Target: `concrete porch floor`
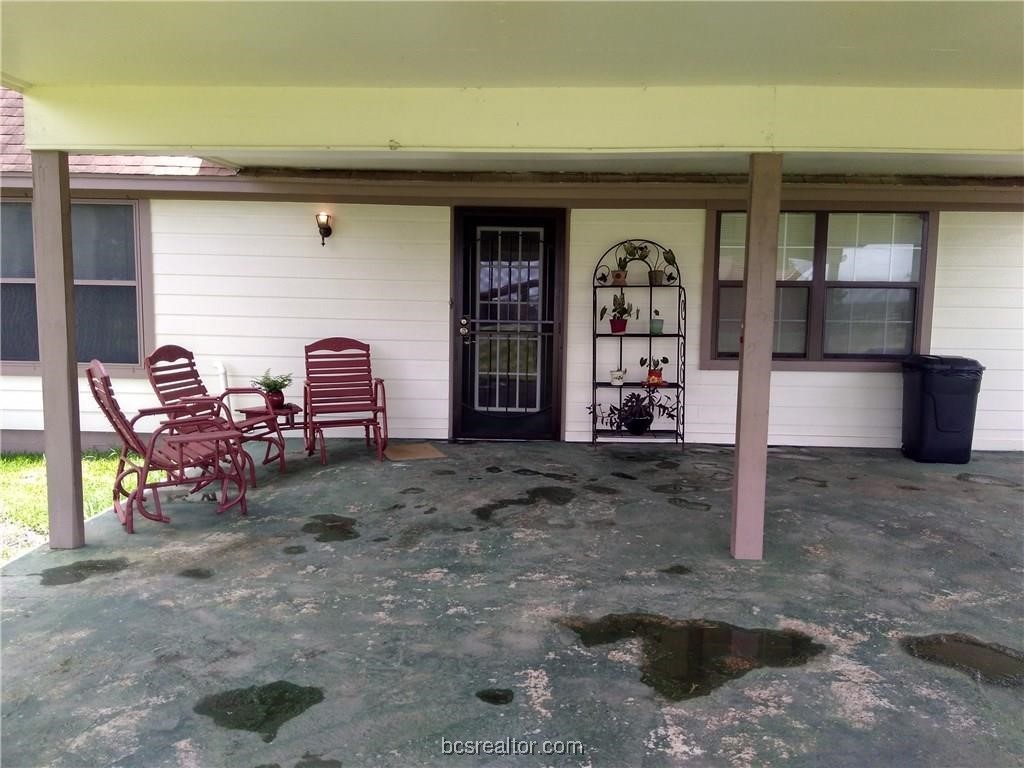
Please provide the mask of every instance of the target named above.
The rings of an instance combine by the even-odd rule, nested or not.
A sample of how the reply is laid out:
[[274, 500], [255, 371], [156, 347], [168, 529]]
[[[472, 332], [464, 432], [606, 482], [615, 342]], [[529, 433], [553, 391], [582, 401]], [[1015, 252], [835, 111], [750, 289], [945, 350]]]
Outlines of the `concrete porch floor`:
[[[448, 458], [378, 464], [358, 441], [335, 441], [327, 468], [293, 450], [287, 475], [264, 471], [249, 495], [249, 518], [213, 515], [211, 503], [183, 501], [170, 505], [171, 525], [137, 521], [135, 536], [124, 535], [112, 513], [89, 522], [84, 550], [32, 552], [3, 568], [2, 760], [4, 766], [279, 766], [560, 765], [583, 766], [1010, 766], [1024, 763], [1021, 689], [1002, 688], [906, 654], [898, 643], [902, 636], [954, 632], [1021, 649], [1022, 455], [981, 453], [967, 466], [915, 464], [892, 450], [771, 449], [765, 562], [737, 562], [728, 556], [731, 448], [552, 444], [435, 444]], [[672, 702], [641, 681], [641, 644], [636, 639], [588, 647], [557, 618], [643, 611], [676, 619], [710, 619], [744, 627], [800, 630], [826, 649], [801, 666], [756, 668], [701, 697]], [[225, 728], [193, 709], [207, 695], [280, 681], [322, 689], [322, 700], [282, 724], [271, 742], [255, 732]], [[441, 740], [505, 739], [582, 741], [583, 756], [445, 757]], [[116, 572], [96, 573], [80, 582], [43, 586], [41, 572], [85, 560], [115, 561]], [[320, 541], [314, 514], [352, 517], [357, 538]], [[511, 704], [489, 705], [474, 695], [485, 688], [510, 689]]]

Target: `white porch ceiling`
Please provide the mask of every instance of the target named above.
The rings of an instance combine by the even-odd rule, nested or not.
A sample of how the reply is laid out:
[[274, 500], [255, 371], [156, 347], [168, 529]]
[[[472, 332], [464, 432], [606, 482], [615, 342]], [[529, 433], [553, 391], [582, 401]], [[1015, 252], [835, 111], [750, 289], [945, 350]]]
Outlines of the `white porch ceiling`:
[[652, 86], [663, 85], [810, 85], [901, 87], [1024, 88], [1024, 2], [284, 2], [52, 2], [48, 0], [3, 0], [3, 82], [14, 87], [116, 85], [410, 87]]

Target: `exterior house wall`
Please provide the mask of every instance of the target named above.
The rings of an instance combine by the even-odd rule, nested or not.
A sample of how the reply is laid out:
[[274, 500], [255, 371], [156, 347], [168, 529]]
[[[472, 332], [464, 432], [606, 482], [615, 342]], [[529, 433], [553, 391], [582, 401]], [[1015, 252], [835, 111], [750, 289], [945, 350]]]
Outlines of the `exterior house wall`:
[[[177, 343], [193, 349], [211, 388], [219, 387], [215, 362], [225, 365], [230, 385], [242, 386], [265, 369], [296, 374], [288, 399], [300, 403], [304, 344], [324, 336], [349, 335], [371, 343], [376, 374], [387, 380], [391, 433], [399, 437], [443, 439], [449, 435], [451, 218], [449, 207], [155, 200], [151, 203], [156, 343]], [[973, 445], [978, 449], [1023, 450], [1024, 444], [1024, 218], [1020, 213], [944, 212], [940, 217], [931, 351], [977, 357], [986, 367]], [[647, 237], [675, 250], [688, 294], [686, 441], [731, 444], [735, 437], [736, 371], [699, 369], [699, 354], [705, 221], [704, 209], [578, 209], [570, 212], [564, 439], [590, 440], [591, 321], [593, 265], [610, 244], [629, 237]], [[899, 447], [902, 381], [899, 373], [774, 372], [769, 440], [773, 444], [864, 447]], [[0, 381], [5, 397], [1, 417], [4, 430], [38, 430], [43, 426], [39, 378], [5, 375]], [[115, 382], [122, 406], [130, 412], [155, 402], [145, 379], [120, 379]], [[82, 380], [82, 431], [109, 431]], [[335, 234], [321, 248], [312, 215], [323, 206], [335, 214]]]

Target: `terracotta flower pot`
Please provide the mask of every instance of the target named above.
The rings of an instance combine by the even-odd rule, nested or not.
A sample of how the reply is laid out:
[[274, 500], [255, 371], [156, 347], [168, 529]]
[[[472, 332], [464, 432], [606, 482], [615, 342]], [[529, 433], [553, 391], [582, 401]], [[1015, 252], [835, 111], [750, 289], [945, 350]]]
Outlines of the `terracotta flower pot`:
[[611, 285], [618, 286], [625, 286], [627, 283], [628, 275], [628, 271], [624, 270], [613, 270], [611, 273]]
[[664, 285], [665, 273], [663, 270], [652, 270], [648, 272], [649, 285], [654, 286], [660, 286]]
[[627, 325], [627, 319], [623, 318], [609, 318], [611, 333], [624, 333]]

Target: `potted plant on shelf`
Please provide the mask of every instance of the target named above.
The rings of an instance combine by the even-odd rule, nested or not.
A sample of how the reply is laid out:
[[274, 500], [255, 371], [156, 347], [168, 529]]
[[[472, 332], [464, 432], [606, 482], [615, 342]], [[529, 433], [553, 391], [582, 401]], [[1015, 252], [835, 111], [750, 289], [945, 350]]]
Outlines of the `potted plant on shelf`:
[[[663, 369], [662, 366], [669, 363], [669, 358], [663, 355], [659, 358], [651, 357], [646, 382], [647, 387], [659, 387], [664, 385]], [[640, 357], [640, 367], [648, 367], [648, 358]]]
[[[624, 333], [626, 329], [628, 319], [632, 316], [634, 311], [632, 303], [627, 303], [624, 295], [620, 293], [613, 295], [611, 315], [609, 319], [611, 333]], [[603, 320], [608, 313], [608, 306], [603, 306], [600, 311], [599, 319]], [[637, 319], [639, 317], [639, 308], [636, 312]]]
[[291, 373], [278, 376], [271, 375], [268, 368], [260, 377], [251, 380], [252, 385], [267, 394], [271, 407], [278, 410], [284, 406], [285, 399], [283, 390], [292, 383], [293, 377]]
[[677, 263], [672, 249], [665, 249], [659, 256], [656, 252], [655, 259], [648, 273], [649, 284], [652, 286], [660, 286], [668, 283], [670, 284], [676, 281], [676, 274], [672, 273], [666, 274], [662, 264], [670, 266], [677, 269]]
[[628, 372], [628, 369], [617, 369], [609, 371], [610, 380], [610, 384], [614, 386], [623, 386], [625, 378]]
[[625, 286], [628, 281], [628, 266], [631, 261], [635, 260], [635, 256], [631, 252], [628, 244], [624, 248], [625, 254], [616, 256], [616, 263], [617, 269], [611, 271], [611, 285], [616, 286]]
[[[674, 397], [666, 396], [656, 388], [647, 387], [644, 392], [631, 392], [622, 399], [621, 405], [609, 405], [606, 409], [598, 404], [596, 412], [597, 422], [614, 430], [624, 429], [631, 434], [639, 436], [648, 431], [656, 418], [664, 418], [676, 423], [678, 416], [678, 403]], [[588, 406], [588, 412], [595, 413], [593, 406]]]
[[664, 319], [660, 317], [661, 312], [657, 309], [652, 309], [653, 315], [650, 321], [650, 333], [653, 335], [663, 335]]

